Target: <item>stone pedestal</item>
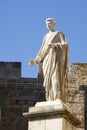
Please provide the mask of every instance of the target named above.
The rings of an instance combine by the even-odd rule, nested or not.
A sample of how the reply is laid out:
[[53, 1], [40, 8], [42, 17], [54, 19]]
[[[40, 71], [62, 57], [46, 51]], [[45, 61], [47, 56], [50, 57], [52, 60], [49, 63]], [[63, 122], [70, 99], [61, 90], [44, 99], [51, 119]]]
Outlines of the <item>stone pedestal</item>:
[[23, 113], [23, 116], [27, 118], [28, 120], [28, 130], [77, 130], [80, 123], [79, 119], [77, 119], [75, 115], [71, 110], [70, 108], [66, 106], [66, 105], [59, 100], [55, 100], [57, 101], [52, 101], [40, 102], [36, 103], [35, 107], [31, 107], [29, 108], [29, 112], [25, 113]]

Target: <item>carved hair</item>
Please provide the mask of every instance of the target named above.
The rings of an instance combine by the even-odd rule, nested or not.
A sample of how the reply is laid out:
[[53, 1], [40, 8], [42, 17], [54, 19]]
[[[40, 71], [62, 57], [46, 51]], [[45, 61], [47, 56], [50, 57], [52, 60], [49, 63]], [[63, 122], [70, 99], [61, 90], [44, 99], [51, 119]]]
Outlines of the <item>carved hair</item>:
[[48, 18], [44, 21], [49, 22], [47, 21], [52, 21], [54, 24], [55, 26], [56, 23], [54, 19], [55, 18]]

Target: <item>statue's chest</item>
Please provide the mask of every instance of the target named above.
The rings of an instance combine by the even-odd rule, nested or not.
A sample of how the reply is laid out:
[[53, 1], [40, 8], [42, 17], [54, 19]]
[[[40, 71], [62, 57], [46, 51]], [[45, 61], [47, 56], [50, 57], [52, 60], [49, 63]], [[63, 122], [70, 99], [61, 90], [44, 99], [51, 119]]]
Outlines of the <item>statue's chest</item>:
[[54, 32], [50, 33], [48, 33], [46, 37], [46, 41], [45, 42], [49, 44], [52, 40], [52, 38], [54, 34]]

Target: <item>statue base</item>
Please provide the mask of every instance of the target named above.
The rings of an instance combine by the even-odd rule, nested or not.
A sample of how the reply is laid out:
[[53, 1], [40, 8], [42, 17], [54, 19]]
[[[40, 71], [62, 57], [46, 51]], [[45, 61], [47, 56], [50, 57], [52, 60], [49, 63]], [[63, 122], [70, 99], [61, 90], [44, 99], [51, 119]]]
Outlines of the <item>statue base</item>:
[[40, 102], [36, 103], [35, 107], [31, 107], [29, 108], [29, 112], [23, 113], [23, 116], [27, 118], [28, 120], [28, 130], [77, 130], [77, 128], [80, 124], [81, 122], [79, 120], [67, 105], [62, 102], [58, 99], [59, 100], [53, 101]]

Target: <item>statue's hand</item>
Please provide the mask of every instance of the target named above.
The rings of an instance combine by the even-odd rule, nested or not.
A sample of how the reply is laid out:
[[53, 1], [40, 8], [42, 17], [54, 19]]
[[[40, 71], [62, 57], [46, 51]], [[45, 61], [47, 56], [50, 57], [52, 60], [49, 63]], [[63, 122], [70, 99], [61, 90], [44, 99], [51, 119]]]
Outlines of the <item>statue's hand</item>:
[[29, 66], [30, 65], [32, 66], [36, 64], [35, 60], [33, 59], [32, 58], [29, 62]]
[[47, 45], [49, 46], [47, 47], [54, 48], [55, 48], [55, 45], [52, 43], [51, 43]]
[[59, 47], [62, 48], [62, 44], [60, 43], [52, 43], [48, 45], [50, 48], [54, 48], [55, 49]]

